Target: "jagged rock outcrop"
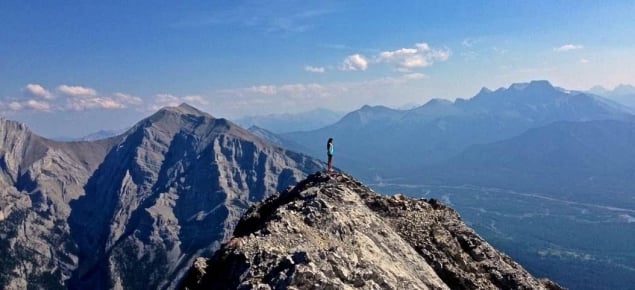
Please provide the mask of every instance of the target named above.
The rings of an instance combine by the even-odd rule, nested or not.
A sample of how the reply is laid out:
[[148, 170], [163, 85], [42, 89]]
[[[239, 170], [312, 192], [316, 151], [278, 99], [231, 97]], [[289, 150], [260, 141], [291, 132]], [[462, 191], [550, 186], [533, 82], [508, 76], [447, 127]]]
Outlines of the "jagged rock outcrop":
[[65, 289], [154, 289], [173, 288], [197, 256], [212, 254], [231, 233], [238, 219], [251, 204], [287, 187], [320, 168], [321, 164], [315, 160], [270, 144], [226, 120], [215, 118], [184, 104], [178, 107], [165, 108], [139, 123], [123, 134], [109, 139], [87, 142], [55, 142], [32, 134], [23, 124], [0, 119], [0, 257], [0, 285], [7, 289]]
[[237, 225], [232, 239], [226, 243], [210, 259], [198, 258], [182, 285], [182, 289], [483, 289], [562, 289], [550, 280], [535, 278], [510, 258], [492, 247], [465, 224], [454, 210], [434, 200], [412, 199], [399, 194], [391, 197], [379, 195], [346, 174], [315, 173], [297, 185], [269, 198], [249, 209]]

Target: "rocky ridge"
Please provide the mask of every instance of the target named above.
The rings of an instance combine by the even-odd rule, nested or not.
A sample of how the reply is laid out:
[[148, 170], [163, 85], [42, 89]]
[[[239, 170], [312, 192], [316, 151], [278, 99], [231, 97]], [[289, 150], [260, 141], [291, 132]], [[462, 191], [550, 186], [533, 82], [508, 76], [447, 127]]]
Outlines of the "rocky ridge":
[[380, 195], [344, 173], [316, 173], [292, 187], [250, 208], [238, 223], [232, 239], [226, 243], [210, 258], [198, 258], [182, 285], [182, 289], [483, 289], [562, 289], [558, 285], [548, 279], [537, 279], [506, 255], [496, 250], [462, 222], [454, 210], [434, 200], [412, 199], [399, 194], [390, 197]]

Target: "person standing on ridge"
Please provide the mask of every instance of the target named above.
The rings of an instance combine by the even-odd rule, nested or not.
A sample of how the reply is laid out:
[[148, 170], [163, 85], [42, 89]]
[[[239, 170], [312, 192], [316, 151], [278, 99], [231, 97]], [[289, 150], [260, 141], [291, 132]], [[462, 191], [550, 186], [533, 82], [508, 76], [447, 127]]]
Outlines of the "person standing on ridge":
[[328, 166], [328, 172], [332, 171], [332, 159], [334, 150], [333, 145], [333, 138], [329, 138], [327, 142], [327, 146]]

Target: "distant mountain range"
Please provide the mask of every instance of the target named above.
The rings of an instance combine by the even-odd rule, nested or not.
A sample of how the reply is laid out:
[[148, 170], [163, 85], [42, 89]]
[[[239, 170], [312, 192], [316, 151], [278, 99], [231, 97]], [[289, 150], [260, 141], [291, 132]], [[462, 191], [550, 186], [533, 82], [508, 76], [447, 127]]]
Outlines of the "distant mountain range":
[[495, 143], [473, 145], [458, 155], [443, 163], [429, 167], [415, 175], [411, 180], [420, 180], [424, 178], [428, 183], [443, 184], [467, 184], [492, 187], [508, 188], [551, 195], [569, 200], [620, 207], [635, 208], [635, 200], [631, 197], [635, 186], [635, 121], [599, 120], [579, 122], [557, 122], [542, 127], [531, 129], [518, 136]]
[[92, 133], [80, 138], [81, 139], [76, 141], [93, 141], [102, 139], [106, 139], [112, 137], [122, 134], [128, 130], [130, 129], [128, 128], [124, 129], [110, 130], [102, 130]]
[[236, 120], [236, 123], [246, 128], [254, 126], [262, 128], [275, 133], [283, 133], [299, 131], [306, 131], [321, 128], [332, 124], [338, 121], [344, 114], [343, 112], [339, 112], [326, 109], [316, 109], [310, 111], [292, 114], [275, 114], [243, 117]]
[[611, 119], [624, 120], [631, 118], [631, 110], [617, 103], [595, 95], [569, 91], [555, 87], [546, 81], [533, 81], [529, 83], [512, 84], [509, 88], [502, 88], [494, 91], [484, 88], [475, 97], [468, 99], [458, 99], [454, 102], [443, 100], [432, 100], [422, 106], [409, 110], [395, 110], [380, 106], [373, 107], [367, 106], [348, 114], [335, 124], [314, 131], [280, 134], [281, 139], [295, 142], [309, 149], [305, 153], [318, 157], [322, 157], [324, 144], [328, 138], [333, 137], [335, 141], [336, 155], [336, 164], [346, 168], [367, 179], [378, 177], [398, 177], [413, 170], [448, 160], [474, 144], [484, 144], [501, 141], [521, 134], [529, 129], [543, 126], [560, 121], [582, 121]]
[[307, 175], [322, 168], [321, 163], [304, 155], [285, 150], [262, 139], [224, 119], [217, 119], [185, 104], [178, 107], [168, 107], [141, 121], [121, 135], [96, 141], [56, 142], [34, 135], [24, 124], [0, 119], [0, 254], [0, 284], [6, 289], [42, 288], [47, 289], [152, 289], [173, 288], [195, 258], [201, 255], [211, 255], [231, 232], [243, 212], [253, 203], [296, 183]]
[[586, 92], [608, 98], [617, 102], [635, 109], [635, 86], [631, 85], [622, 84], [617, 86], [612, 90], [610, 90], [600, 86], [596, 86], [592, 88]]

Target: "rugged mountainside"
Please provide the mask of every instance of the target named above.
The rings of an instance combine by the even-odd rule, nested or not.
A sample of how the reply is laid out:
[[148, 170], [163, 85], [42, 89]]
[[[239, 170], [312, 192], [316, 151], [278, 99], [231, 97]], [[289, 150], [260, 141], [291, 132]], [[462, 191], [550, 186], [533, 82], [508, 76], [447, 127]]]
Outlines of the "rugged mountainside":
[[224, 119], [216, 119], [185, 104], [178, 107], [169, 107], [140, 122], [122, 135], [103, 140], [88, 142], [56, 142], [33, 135], [22, 123], [0, 120], [0, 253], [4, 259], [0, 263], [0, 283], [7, 289], [41, 288], [102, 289], [152, 289], [172, 287], [189, 267], [194, 257], [212, 253], [226, 237], [230, 235], [237, 220], [249, 205], [285, 188], [320, 168], [320, 163], [303, 155], [284, 150], [261, 139]]
[[198, 258], [182, 285], [182, 289], [284, 289], [293, 287], [304, 289], [561, 289], [558, 285], [546, 279], [536, 279], [510, 258], [492, 247], [462, 222], [456, 211], [434, 200], [411, 199], [399, 194], [391, 197], [379, 195], [346, 174], [336, 173], [315, 173], [294, 187], [271, 197], [251, 208], [238, 223], [233, 238], [209, 259]]
[[115, 138], [93, 142], [78, 142], [60, 143], [45, 139], [31, 133], [24, 124], [0, 119], [0, 254], [0, 285], [7, 289], [23, 289], [30, 287], [52, 289], [62, 288], [62, 282], [70, 277], [72, 270], [77, 267], [77, 258], [76, 247], [71, 238], [67, 221], [71, 212], [70, 201], [79, 198], [84, 192], [83, 186], [96, 169], [110, 147], [119, 140]]

